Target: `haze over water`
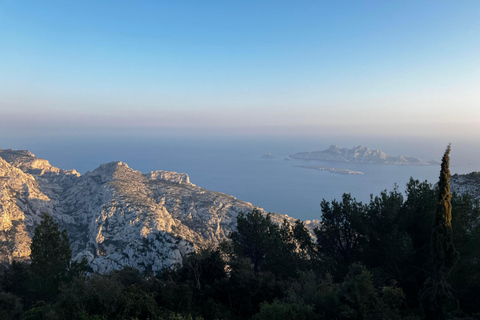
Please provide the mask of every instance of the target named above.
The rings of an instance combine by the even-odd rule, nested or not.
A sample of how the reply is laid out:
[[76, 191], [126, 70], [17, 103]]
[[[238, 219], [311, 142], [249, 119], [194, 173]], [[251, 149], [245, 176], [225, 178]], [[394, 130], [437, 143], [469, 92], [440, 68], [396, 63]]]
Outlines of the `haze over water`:
[[[0, 6], [0, 148], [27, 149], [56, 166], [67, 169], [74, 168], [83, 173], [109, 161], [120, 160], [141, 171], [166, 170], [189, 173], [192, 182], [204, 188], [230, 194], [264, 208], [304, 219], [318, 218], [320, 200], [338, 198], [346, 191], [362, 201], [397, 183], [402, 189], [410, 176], [436, 183], [438, 167], [408, 167], [334, 163], [318, 163], [314, 165], [362, 171], [364, 175], [350, 176], [292, 167], [305, 162], [283, 160], [284, 156], [297, 152], [324, 150], [332, 144], [348, 148], [363, 145], [396, 156], [402, 154], [427, 160], [440, 159], [448, 143], [452, 142], [452, 172], [464, 173], [480, 169], [480, 36], [480, 1], [368, 1], [212, 1], [110, 1], [3, 0]], [[262, 159], [263, 153], [274, 153], [278, 158]]]
[[[191, 182], [206, 189], [230, 194], [241, 200], [249, 202], [268, 211], [281, 213], [304, 220], [319, 218], [321, 213], [319, 204], [323, 198], [327, 200], [340, 199], [343, 193], [351, 193], [356, 199], [364, 202], [369, 200], [370, 194], [377, 195], [384, 189], [392, 190], [396, 183], [402, 192], [410, 177], [435, 183], [439, 174], [439, 166], [407, 166], [297, 160], [285, 161], [284, 157], [299, 151], [314, 151], [326, 149], [332, 142], [324, 138], [250, 138], [228, 137], [223, 138], [174, 136], [98, 136], [92, 137], [82, 137], [14, 139], [7, 139], [3, 147], [28, 149], [37, 156], [49, 160], [51, 164], [64, 169], [75, 169], [83, 174], [96, 168], [101, 164], [112, 161], [123, 161], [132, 168], [145, 173], [156, 170], [163, 170], [187, 173], [190, 177]], [[362, 145], [372, 148], [379, 148], [388, 154], [397, 156], [401, 154], [418, 157], [427, 160], [439, 159], [446, 145], [436, 141], [410, 141], [401, 139], [385, 141], [371, 139]], [[463, 144], [452, 145], [452, 173], [466, 173], [480, 169], [480, 148], [468, 148]], [[348, 175], [293, 167], [297, 165], [312, 165], [347, 169], [363, 172], [363, 175]], [[341, 147], [351, 148], [361, 143], [348, 143], [345, 139], [339, 138], [335, 142]], [[261, 158], [265, 152], [273, 153], [276, 157], [271, 159]]]

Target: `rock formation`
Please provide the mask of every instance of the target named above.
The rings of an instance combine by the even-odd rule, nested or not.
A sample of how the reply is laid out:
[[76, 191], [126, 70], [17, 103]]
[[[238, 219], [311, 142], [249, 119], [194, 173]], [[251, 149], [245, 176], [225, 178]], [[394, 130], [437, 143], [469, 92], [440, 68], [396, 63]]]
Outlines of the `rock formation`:
[[327, 149], [322, 151], [306, 152], [299, 152], [289, 156], [292, 158], [306, 160], [318, 160], [350, 162], [376, 163], [381, 164], [410, 165], [437, 165], [440, 163], [436, 161], [426, 161], [413, 157], [400, 155], [396, 157], [387, 155], [379, 149], [375, 150], [371, 150], [368, 148], [360, 145], [360, 146], [350, 149], [344, 148], [340, 148], [336, 145], [332, 145]]
[[468, 174], [456, 174], [452, 175], [450, 180], [452, 192], [456, 192], [462, 194], [469, 194], [473, 199], [480, 200], [480, 172], [472, 172]]
[[[86, 257], [93, 272], [105, 273], [128, 265], [143, 270], [159, 271], [180, 262], [183, 256], [198, 247], [219, 243], [234, 229], [238, 213], [251, 211], [255, 206], [222, 193], [209, 191], [190, 183], [188, 175], [174, 172], [158, 171], [143, 174], [130, 168], [124, 163], [118, 161], [104, 164], [93, 171], [81, 175], [74, 170], [65, 170], [54, 167], [47, 160], [36, 158], [30, 151], [0, 150], [0, 262], [9, 262], [13, 260], [28, 260], [32, 235], [44, 212], [50, 214], [68, 232], [73, 253], [76, 260]], [[281, 223], [286, 217], [293, 223], [294, 218], [274, 213], [271, 220]]]

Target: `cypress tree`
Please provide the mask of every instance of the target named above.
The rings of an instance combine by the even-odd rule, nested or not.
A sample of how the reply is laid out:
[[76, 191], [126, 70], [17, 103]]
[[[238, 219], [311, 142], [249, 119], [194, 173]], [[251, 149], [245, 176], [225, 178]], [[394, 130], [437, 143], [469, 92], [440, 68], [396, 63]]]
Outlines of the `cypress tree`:
[[449, 156], [451, 148], [449, 143], [442, 159], [440, 175], [438, 185], [438, 199], [433, 228], [432, 232], [431, 249], [431, 271], [430, 275], [425, 282], [423, 291], [420, 298], [426, 313], [427, 319], [445, 319], [445, 313], [448, 308], [455, 300], [452, 295], [450, 286], [447, 279], [458, 260], [459, 255], [454, 246], [452, 232], [452, 211], [450, 187], [450, 183]]

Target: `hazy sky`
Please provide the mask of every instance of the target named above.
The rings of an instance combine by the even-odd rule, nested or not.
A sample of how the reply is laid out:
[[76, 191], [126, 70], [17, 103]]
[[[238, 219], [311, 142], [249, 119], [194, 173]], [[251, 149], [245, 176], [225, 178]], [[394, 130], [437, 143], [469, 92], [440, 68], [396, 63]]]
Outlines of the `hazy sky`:
[[199, 130], [228, 134], [267, 133], [317, 134], [325, 131], [384, 135], [423, 134], [431, 137], [472, 136], [480, 139], [480, 1], [358, 1], [202, 1], [198, 0], [140, 1], [60, 1], [0, 0], [0, 126], [5, 130], [30, 134], [51, 128], [64, 132], [94, 128], [163, 128]]

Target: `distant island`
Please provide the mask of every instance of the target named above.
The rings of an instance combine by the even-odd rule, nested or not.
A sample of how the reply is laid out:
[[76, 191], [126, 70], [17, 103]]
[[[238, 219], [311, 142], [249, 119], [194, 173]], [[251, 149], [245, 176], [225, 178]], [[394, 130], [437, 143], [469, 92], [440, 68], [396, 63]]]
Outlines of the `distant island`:
[[327, 149], [322, 151], [306, 152], [299, 152], [288, 156], [291, 158], [305, 160], [320, 160], [331, 161], [352, 162], [369, 163], [403, 165], [420, 165], [424, 166], [433, 165], [439, 165], [439, 161], [425, 161], [416, 157], [400, 155], [401, 156], [390, 156], [378, 149], [376, 150], [371, 150], [367, 147], [361, 145], [352, 149], [340, 148], [336, 145], [332, 145]]
[[275, 158], [275, 156], [271, 153], [266, 153], [262, 155], [262, 158]]
[[363, 174], [362, 172], [349, 170], [350, 169], [337, 168], [333, 168], [318, 166], [293, 166], [296, 167], [305, 168], [309, 169], [313, 169], [322, 171], [325, 170], [333, 173], [346, 174], [352, 174], [356, 175]]

